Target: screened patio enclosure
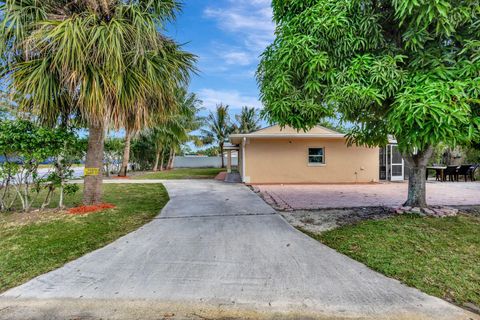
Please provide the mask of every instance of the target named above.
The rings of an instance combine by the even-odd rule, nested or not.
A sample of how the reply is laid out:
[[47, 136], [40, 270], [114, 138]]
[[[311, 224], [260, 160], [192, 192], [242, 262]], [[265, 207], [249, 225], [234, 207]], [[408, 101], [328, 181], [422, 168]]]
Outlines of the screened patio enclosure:
[[405, 163], [401, 154], [398, 148], [398, 144], [389, 144], [385, 147], [380, 148], [379, 157], [380, 170], [379, 171], [380, 175], [379, 178], [380, 180], [395, 181], [401, 181], [405, 180], [408, 173], [406, 169]]

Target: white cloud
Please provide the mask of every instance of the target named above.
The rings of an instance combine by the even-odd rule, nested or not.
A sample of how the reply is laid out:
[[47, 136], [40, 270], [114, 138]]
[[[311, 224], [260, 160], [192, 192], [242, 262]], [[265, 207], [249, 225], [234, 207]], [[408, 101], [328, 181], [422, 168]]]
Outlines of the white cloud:
[[258, 98], [253, 96], [242, 95], [241, 93], [235, 90], [217, 90], [205, 88], [204, 89], [200, 89], [197, 93], [199, 97], [203, 102], [204, 107], [209, 110], [213, 110], [217, 104], [221, 103], [229, 105], [232, 108], [240, 108], [246, 106], [258, 108], [262, 108], [262, 105]]
[[262, 0], [231, 0], [226, 8], [205, 8], [204, 13], [205, 17], [215, 19], [222, 30], [226, 32], [230, 32], [243, 39], [243, 43], [248, 50], [250, 50], [253, 57], [257, 57], [273, 39], [274, 33], [274, 24], [272, 21], [272, 10], [270, 6], [270, 1]]
[[227, 9], [217, 9], [207, 8], [204, 12], [207, 17], [214, 18], [218, 21], [225, 31], [238, 32], [238, 31], [245, 32], [267, 32], [272, 33], [274, 28], [271, 19], [270, 11], [265, 9], [257, 9], [252, 12], [244, 9], [244, 6], [233, 6]]
[[252, 60], [252, 56], [246, 52], [242, 51], [237, 51], [231, 50], [233, 51], [224, 52], [220, 53], [221, 58], [225, 61], [226, 64], [233, 65], [239, 65], [243, 66], [251, 64]]

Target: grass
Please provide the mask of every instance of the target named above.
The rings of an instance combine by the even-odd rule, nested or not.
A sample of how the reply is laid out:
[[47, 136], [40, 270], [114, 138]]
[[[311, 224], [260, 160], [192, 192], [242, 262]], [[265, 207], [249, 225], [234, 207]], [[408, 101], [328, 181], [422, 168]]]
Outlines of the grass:
[[[40, 163], [39, 168], [44, 168], [53, 169], [53, 164], [41, 164]], [[72, 164], [72, 168], [84, 167], [84, 164], [80, 163], [81, 164]]]
[[219, 168], [181, 168], [165, 171], [152, 172], [137, 176], [134, 176], [134, 179], [209, 179], [213, 178], [220, 172], [225, 171], [225, 169]]
[[[0, 219], [0, 292], [20, 284], [34, 277], [59, 267], [70, 261], [107, 244], [139, 227], [152, 219], [168, 201], [168, 195], [164, 187], [159, 184], [127, 184], [121, 185], [106, 184], [104, 188], [104, 201], [116, 205], [116, 208], [81, 216], [68, 215], [61, 212], [39, 214], [40, 218], [26, 223], [20, 219], [11, 219], [15, 216], [20, 217], [23, 213], [11, 214]], [[80, 203], [81, 191], [65, 200], [68, 206], [73, 206]]]
[[388, 276], [397, 279], [410, 286], [415, 287], [427, 293], [460, 304], [471, 303], [480, 307], [480, 217], [461, 215], [456, 217], [440, 218], [423, 218], [411, 215], [404, 215], [383, 220], [367, 221], [318, 234], [308, 234], [327, 245], [365, 264], [371, 268]]

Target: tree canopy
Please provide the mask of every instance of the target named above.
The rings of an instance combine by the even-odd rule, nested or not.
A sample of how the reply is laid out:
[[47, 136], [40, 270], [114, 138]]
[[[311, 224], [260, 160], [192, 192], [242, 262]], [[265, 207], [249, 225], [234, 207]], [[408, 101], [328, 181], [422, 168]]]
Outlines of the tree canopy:
[[229, 106], [221, 103], [216, 106], [215, 111], [210, 111], [208, 115], [205, 120], [205, 127], [201, 129], [202, 136], [202, 141], [205, 145], [216, 143], [219, 148], [222, 161], [222, 167], [224, 167], [224, 159], [223, 155], [224, 149], [224, 145], [227, 140], [230, 133], [232, 133], [233, 129], [229, 112]]
[[167, 20], [173, 19], [180, 4], [174, 0], [137, 1], [123, 0], [93, 1], [37, 0], [0, 0], [0, 9], [3, 13], [0, 20], [0, 60], [1, 64], [0, 77], [10, 84], [10, 91], [20, 94], [19, 106], [34, 113], [45, 123], [55, 123], [61, 116], [78, 115], [89, 123], [102, 121], [106, 118], [117, 128], [126, 126], [139, 128], [146, 123], [152, 104], [158, 109], [172, 104], [175, 89], [186, 81], [193, 66], [194, 56], [184, 51], [173, 41], [165, 37], [159, 32]]
[[182, 50], [179, 45], [161, 34], [167, 21], [174, 19], [179, 3], [175, 0], [80, 0], [76, 1], [58, 0], [0, 0], [0, 79], [8, 83], [10, 92], [17, 95], [20, 109], [30, 112], [43, 123], [53, 126], [59, 122], [68, 122], [71, 118], [80, 119], [89, 126], [89, 139], [85, 165], [93, 174], [86, 175], [84, 181], [84, 204], [101, 203], [101, 189], [105, 127], [112, 126], [116, 129], [124, 128], [130, 133], [150, 124], [151, 115], [175, 106], [175, 90], [188, 82], [190, 73], [194, 68], [195, 56]]
[[244, 106], [241, 110], [240, 114], [236, 114], [235, 117], [236, 123], [234, 123], [232, 129], [233, 133], [248, 133], [256, 131], [260, 129], [260, 119], [257, 110], [253, 107], [249, 108], [248, 106]]
[[308, 129], [323, 119], [340, 113], [342, 120], [353, 124], [349, 134], [350, 141], [371, 146], [387, 144], [387, 134], [394, 134], [402, 151], [410, 154], [441, 142], [449, 144], [468, 143], [480, 135], [480, 2], [476, 0], [441, 0], [433, 1], [397, 0], [273, 0], [274, 19], [277, 25], [276, 40], [264, 51], [257, 75], [266, 114], [272, 122], [292, 126], [298, 129]]

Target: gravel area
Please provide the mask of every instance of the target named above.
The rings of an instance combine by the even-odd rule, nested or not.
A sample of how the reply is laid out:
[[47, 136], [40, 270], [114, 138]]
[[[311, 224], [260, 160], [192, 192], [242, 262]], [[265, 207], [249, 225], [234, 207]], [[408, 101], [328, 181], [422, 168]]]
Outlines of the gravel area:
[[[379, 207], [365, 207], [363, 208], [353, 208], [331, 209], [308, 210], [280, 211], [279, 212], [291, 225], [297, 228], [301, 228], [312, 233], [319, 233], [346, 225], [357, 223], [364, 220], [372, 220], [385, 219], [396, 215], [391, 208]], [[466, 214], [478, 217], [480, 218], [480, 206], [462, 206], [457, 208], [460, 214]]]
[[355, 208], [333, 209], [309, 210], [285, 211], [281, 211], [279, 212], [292, 226], [306, 230], [314, 233], [318, 233], [333, 229], [341, 226], [355, 223], [369, 219], [384, 219], [392, 216], [395, 214], [390, 209], [382, 207], [368, 207], [364, 208]]

